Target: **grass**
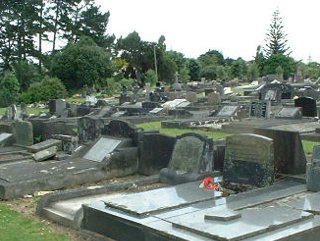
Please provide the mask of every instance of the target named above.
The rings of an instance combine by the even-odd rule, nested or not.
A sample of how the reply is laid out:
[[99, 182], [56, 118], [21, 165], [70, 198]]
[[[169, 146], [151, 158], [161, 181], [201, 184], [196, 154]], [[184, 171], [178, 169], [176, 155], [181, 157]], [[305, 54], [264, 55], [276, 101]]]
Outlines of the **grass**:
[[303, 140], [302, 143], [305, 154], [308, 155], [312, 154], [313, 150], [313, 146], [315, 145], [319, 145], [320, 143], [320, 142], [309, 141]]
[[52, 232], [45, 224], [31, 219], [26, 217], [19, 213], [8, 208], [6, 204], [0, 202], [0, 241], [20, 241], [24, 240], [31, 241], [70, 241], [70, 239], [65, 235]]
[[191, 132], [196, 133], [207, 136], [214, 139], [220, 139], [232, 134], [220, 131], [201, 130], [197, 129], [183, 129], [165, 128], [161, 128], [161, 122], [148, 122], [150, 123], [145, 123], [137, 125], [138, 127], [142, 128], [147, 131], [150, 130], [156, 130], [161, 132], [159, 133], [165, 134], [171, 136], [176, 136], [181, 135], [185, 133], [189, 133]]

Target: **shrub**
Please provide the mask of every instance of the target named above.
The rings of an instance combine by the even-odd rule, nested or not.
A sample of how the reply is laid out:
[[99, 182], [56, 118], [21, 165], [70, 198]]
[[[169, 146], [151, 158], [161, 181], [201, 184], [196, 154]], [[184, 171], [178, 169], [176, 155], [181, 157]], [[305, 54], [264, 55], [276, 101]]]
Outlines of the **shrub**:
[[2, 80], [1, 82], [0, 80], [0, 107], [6, 107], [10, 105], [15, 103], [18, 99], [19, 95], [19, 82], [15, 76], [15, 75], [11, 73], [7, 73]]

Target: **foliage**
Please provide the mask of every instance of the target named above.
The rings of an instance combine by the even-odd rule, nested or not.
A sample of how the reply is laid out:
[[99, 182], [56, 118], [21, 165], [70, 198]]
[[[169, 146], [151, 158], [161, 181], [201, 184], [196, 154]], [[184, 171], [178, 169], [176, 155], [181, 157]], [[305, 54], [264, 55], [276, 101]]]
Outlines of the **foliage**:
[[19, 95], [19, 83], [17, 79], [13, 73], [6, 73], [0, 83], [0, 107], [6, 107], [10, 105], [15, 103], [18, 99]]
[[296, 64], [293, 58], [286, 56], [282, 54], [272, 54], [266, 61], [265, 66], [263, 72], [264, 70], [264, 74], [277, 74], [277, 68], [279, 72], [279, 66], [281, 67], [283, 71], [283, 75], [284, 79], [287, 79], [288, 78], [290, 73], [294, 73], [296, 70]]
[[116, 81], [116, 79], [112, 77], [113, 78], [108, 78], [106, 79], [105, 92], [106, 94], [111, 96], [112, 95], [121, 90], [121, 85], [120, 83]]
[[284, 33], [282, 19], [280, 16], [280, 13], [278, 9], [273, 13], [273, 18], [271, 23], [269, 32], [267, 34], [266, 44], [265, 53], [267, 59], [271, 57], [273, 55], [288, 55], [291, 54], [287, 52], [291, 49], [287, 46], [286, 34]]
[[33, 220], [29, 218], [25, 217], [17, 212], [10, 209], [4, 203], [0, 203], [0, 241], [26, 240], [31, 241], [36, 241], [40, 240], [45, 241], [57, 241], [55, 240], [64, 241], [69, 241], [69, 238], [62, 234], [54, 233], [49, 229], [47, 225], [38, 221]]
[[315, 62], [312, 62], [308, 63], [305, 67], [304, 76], [307, 78], [314, 79], [314, 80], [319, 78], [320, 76], [320, 64]]
[[89, 86], [103, 86], [105, 78], [110, 77], [113, 71], [112, 66], [110, 59], [110, 54], [105, 50], [98, 46], [89, 38], [85, 37], [78, 42], [73, 44], [70, 44], [64, 49], [59, 53], [55, 55], [52, 61], [51, 68], [51, 72], [53, 76], [56, 76], [63, 81], [68, 90], [72, 90], [80, 88], [86, 84]]
[[252, 81], [256, 80], [259, 76], [259, 72], [258, 65], [254, 62], [252, 63], [248, 66], [248, 68], [247, 77], [248, 81]]
[[146, 83], [150, 83], [151, 86], [154, 86], [155, 85], [157, 81], [157, 77], [155, 71], [153, 69], [149, 69], [144, 76], [144, 82]]
[[213, 80], [216, 79], [217, 75], [216, 71], [217, 67], [216, 65], [209, 65], [201, 68], [200, 76], [205, 78], [209, 80]]
[[22, 60], [22, 61], [15, 62], [13, 65], [14, 73], [20, 84], [20, 88], [22, 92], [23, 91], [27, 90], [31, 83], [38, 82], [40, 81], [40, 73], [39, 75], [38, 71], [35, 66], [27, 61]]
[[224, 65], [224, 57], [222, 53], [216, 50], [210, 50], [204, 54], [200, 55], [198, 59], [200, 63], [203, 67], [214, 65]]
[[193, 80], [199, 80], [200, 78], [200, 69], [201, 67], [199, 61], [195, 59], [189, 59], [188, 64], [187, 62], [187, 66], [189, 70], [190, 79]]
[[43, 81], [32, 84], [31, 85], [26, 92], [22, 93], [20, 97], [21, 101], [22, 101], [26, 103], [30, 103], [43, 101], [47, 101], [51, 99], [63, 98], [67, 96], [67, 92], [64, 85], [63, 84], [58, 78], [52, 78], [46, 77]]

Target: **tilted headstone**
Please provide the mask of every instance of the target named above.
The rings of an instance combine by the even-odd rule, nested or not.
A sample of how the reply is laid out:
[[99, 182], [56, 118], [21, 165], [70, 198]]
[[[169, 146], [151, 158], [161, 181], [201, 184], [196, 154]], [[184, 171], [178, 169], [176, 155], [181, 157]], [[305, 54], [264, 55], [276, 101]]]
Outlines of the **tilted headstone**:
[[226, 143], [225, 158], [223, 172], [224, 181], [227, 182], [242, 183], [260, 187], [271, 185], [274, 180], [274, 158], [273, 139], [264, 136], [253, 134], [240, 134], [238, 135], [228, 136], [226, 139]]
[[162, 181], [172, 183], [180, 183], [188, 181], [197, 180], [201, 179], [203, 176], [213, 172], [213, 144], [212, 139], [196, 134], [192, 133], [188, 133], [177, 137], [177, 138], [172, 155], [168, 168], [162, 169], [160, 173], [160, 177]]
[[60, 140], [53, 139], [49, 139], [35, 144], [28, 147], [28, 150], [33, 153], [35, 153], [51, 147], [56, 146], [57, 148], [57, 150], [62, 150], [62, 141]]
[[218, 112], [217, 116], [220, 117], [230, 117], [234, 116], [237, 112], [238, 108], [238, 106], [223, 106], [221, 110]]
[[282, 108], [280, 112], [277, 113], [275, 117], [277, 118], [290, 119], [301, 119], [302, 117], [301, 109], [299, 108]]
[[317, 116], [317, 111], [316, 102], [313, 98], [309, 97], [301, 97], [296, 99], [295, 100], [295, 107], [301, 107], [302, 109], [302, 115], [306, 117], [313, 117]]
[[57, 148], [56, 146], [52, 146], [52, 147], [42, 150], [34, 154], [33, 155], [34, 160], [37, 162], [39, 162], [44, 161], [50, 159], [55, 156], [57, 152]]

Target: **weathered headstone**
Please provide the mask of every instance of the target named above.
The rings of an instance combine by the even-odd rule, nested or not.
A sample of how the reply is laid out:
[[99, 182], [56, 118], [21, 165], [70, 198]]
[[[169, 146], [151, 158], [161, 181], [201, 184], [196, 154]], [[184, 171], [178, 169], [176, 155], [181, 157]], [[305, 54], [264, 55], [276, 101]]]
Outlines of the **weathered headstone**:
[[295, 100], [295, 107], [301, 107], [302, 109], [302, 115], [306, 117], [313, 117], [317, 116], [317, 111], [316, 102], [313, 98], [309, 97], [301, 97], [296, 99]]
[[56, 134], [52, 136], [54, 139], [59, 140], [62, 142], [62, 151], [66, 152], [68, 154], [72, 154], [74, 151], [78, 146], [78, 137], [76, 136], [66, 135], [60, 134]]
[[13, 137], [12, 133], [0, 133], [0, 147], [1, 147], [5, 146], [8, 142], [12, 142], [9, 140], [13, 139]]
[[213, 92], [207, 95], [208, 97], [208, 104], [211, 105], [219, 105], [221, 102], [221, 98], [219, 93]]
[[53, 139], [49, 139], [44, 141], [30, 146], [29, 145], [28, 149], [30, 152], [35, 153], [51, 147], [56, 146], [58, 151], [62, 149], [62, 141], [60, 140]]
[[61, 99], [53, 99], [49, 101], [49, 112], [52, 114], [59, 116], [65, 115], [66, 111], [67, 104], [65, 100]]
[[160, 173], [160, 177], [162, 181], [172, 183], [180, 183], [188, 181], [197, 180], [201, 178], [211, 172], [213, 172], [213, 144], [212, 140], [200, 135], [192, 133], [188, 133], [178, 137], [176, 142], [168, 168], [162, 169]]
[[31, 122], [25, 121], [15, 121], [13, 125], [13, 133], [16, 143], [17, 144], [22, 145], [29, 146], [33, 144], [33, 127]]
[[78, 128], [79, 144], [84, 143], [88, 141], [94, 141], [98, 139], [101, 135], [101, 133], [104, 127], [104, 124], [102, 120], [100, 119], [96, 119], [88, 117], [83, 117], [78, 120]]
[[271, 185], [274, 180], [274, 157], [273, 140], [267, 137], [253, 134], [241, 134], [237, 135], [229, 136], [226, 139], [226, 143], [225, 158], [223, 172], [224, 181], [229, 182], [242, 183], [260, 187]]
[[33, 155], [34, 160], [37, 162], [45, 161], [46, 160], [51, 158], [55, 156], [57, 152], [57, 148], [56, 146], [52, 146], [52, 147], [42, 150], [34, 154]]
[[316, 192], [320, 191], [320, 145], [314, 145], [313, 150], [312, 158], [310, 162], [307, 162], [306, 169], [306, 176], [307, 190]]

